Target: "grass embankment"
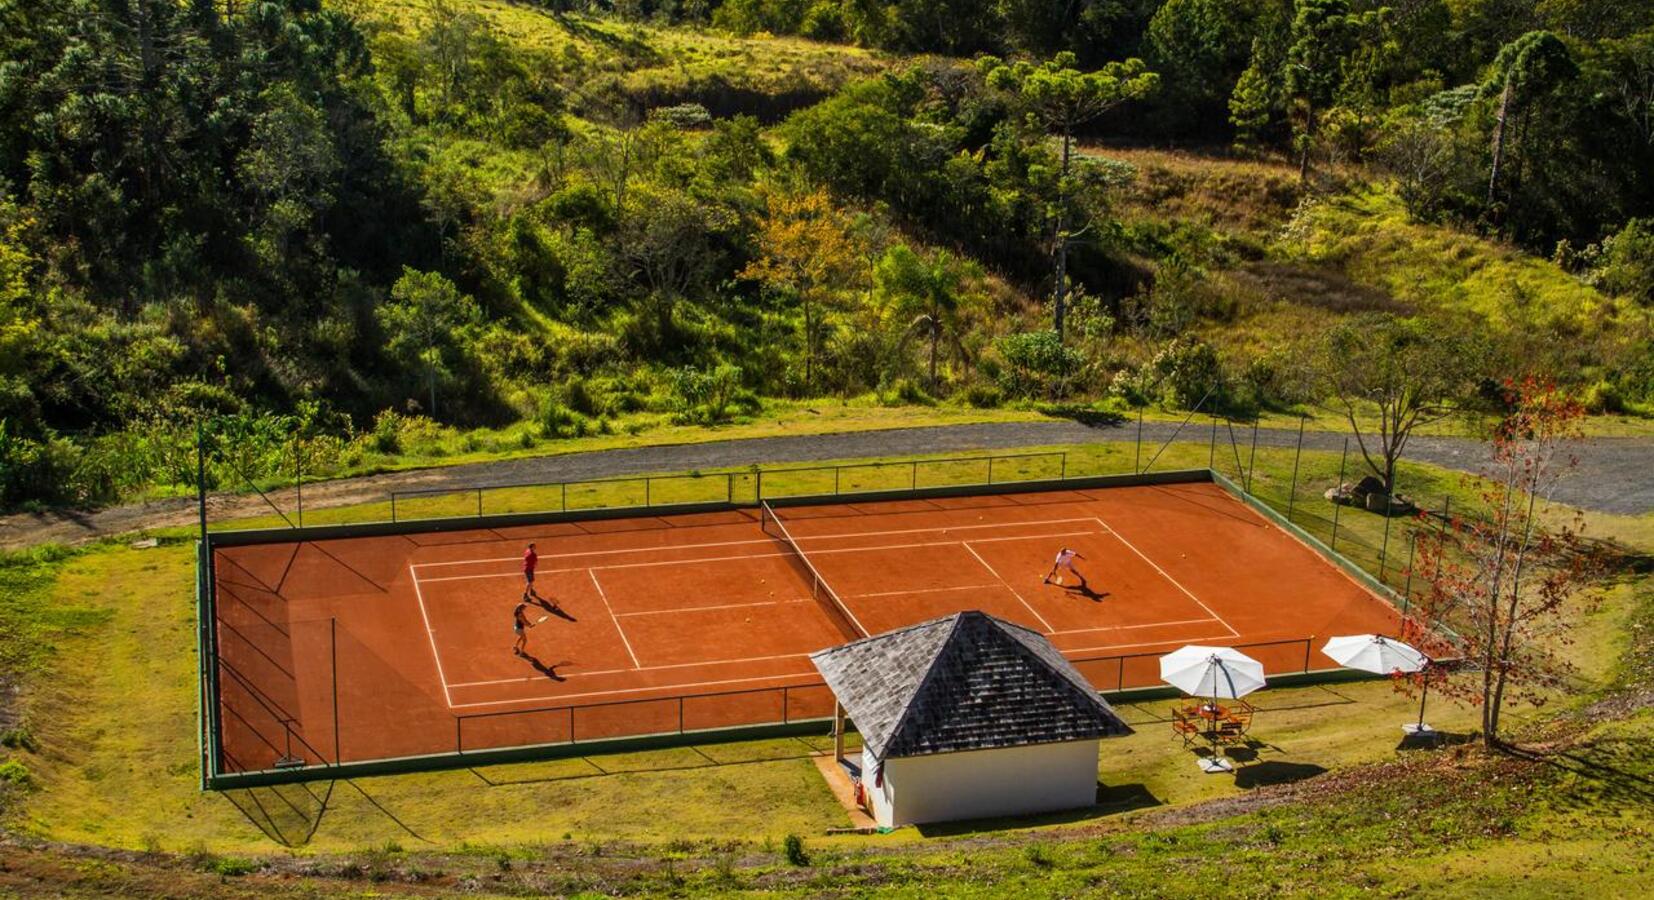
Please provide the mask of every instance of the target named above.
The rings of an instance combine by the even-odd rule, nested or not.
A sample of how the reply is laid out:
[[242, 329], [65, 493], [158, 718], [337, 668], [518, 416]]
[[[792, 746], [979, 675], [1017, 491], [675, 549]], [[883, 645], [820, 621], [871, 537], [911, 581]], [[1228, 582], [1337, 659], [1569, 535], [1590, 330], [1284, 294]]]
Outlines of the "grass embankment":
[[[785, 833], [809, 834], [822, 862], [870, 866], [893, 885], [921, 891], [933, 866], [960, 888], [985, 878], [1090, 879], [1108, 855], [1074, 844], [1099, 827], [1135, 856], [1123, 886], [1172, 861], [1201, 874], [1207, 850], [1238, 851], [1218, 829], [1165, 830], [1156, 815], [1130, 809], [1247, 795], [1261, 784], [1393, 759], [1397, 724], [1413, 715], [1414, 701], [1381, 681], [1270, 691], [1261, 696], [1259, 767], [1240, 780], [1202, 777], [1165, 728], [1161, 701], [1121, 705], [1139, 733], [1109, 744], [1100, 773], [1106, 804], [1082, 816], [1003, 824], [997, 834], [1020, 847], [1032, 840], [1052, 842], [1049, 850], [995, 849], [963, 856], [943, 839], [950, 830], [906, 831], [874, 838], [818, 838], [845, 820], [805, 755], [826, 741], [772, 741], [317, 785], [215, 794], [197, 792], [191, 548], [177, 535], [147, 551], [109, 542], [23, 564], [27, 574], [7, 598], [8, 635], [55, 634], [51, 649], [30, 666], [20, 708], [34, 748], [6, 751], [28, 770], [29, 785], [9, 791], [5, 822], [24, 835], [118, 847], [237, 854], [265, 853], [284, 843], [309, 853], [373, 854], [382, 866], [420, 866], [411, 853], [468, 851], [509, 858], [581, 857], [580, 869], [599, 854], [683, 859], [693, 880], [712, 891], [728, 866], [717, 855], [767, 860]], [[1627, 617], [1650, 606], [1646, 578], [1614, 586], [1569, 653], [1582, 663], [1576, 695], [1558, 699], [1563, 709], [1583, 703], [1597, 686], [1628, 677], [1615, 667], [1629, 649]], [[1344, 827], [1334, 812], [1309, 807], [1270, 827], [1250, 819], [1241, 834], [1279, 827], [1283, 846], [1301, 842], [1307, 854], [1335, 854], [1325, 829]], [[1315, 495], [1336, 476], [1337, 456], [1304, 454], [1294, 518], [1314, 532], [1327, 508]], [[1131, 445], [1066, 447], [1071, 473], [1130, 469]], [[1292, 476], [1289, 452], [1258, 450], [1252, 489], [1278, 501]], [[1591, 516], [1594, 534], [1643, 548], [1654, 546], [1654, 519]], [[1408, 466], [1403, 488], [1425, 497], [1441, 491], [1469, 500], [1460, 476], [1423, 466]], [[1340, 516], [1340, 549], [1382, 546], [1383, 519], [1349, 511]], [[1430, 714], [1439, 728], [1468, 731], [1477, 714], [1442, 702]], [[1207, 446], [1173, 445], [1155, 468], [1206, 464]], [[1467, 826], [1452, 842], [1404, 845], [1408, 855], [1484, 840], [1486, 832]], [[1393, 839], [1393, 824], [1345, 848], [1355, 858]], [[1404, 876], [1381, 852], [1369, 860], [1384, 884]], [[1268, 860], [1246, 862], [1260, 873], [1278, 872], [1292, 856], [1270, 853]], [[1646, 737], [1650, 723], [1636, 719], [1618, 727]], [[1525, 834], [1519, 820], [1490, 837]], [[1150, 833], [1128, 836], [1120, 830], [1135, 820]], [[1518, 710], [1516, 721], [1534, 721], [1536, 710]]]

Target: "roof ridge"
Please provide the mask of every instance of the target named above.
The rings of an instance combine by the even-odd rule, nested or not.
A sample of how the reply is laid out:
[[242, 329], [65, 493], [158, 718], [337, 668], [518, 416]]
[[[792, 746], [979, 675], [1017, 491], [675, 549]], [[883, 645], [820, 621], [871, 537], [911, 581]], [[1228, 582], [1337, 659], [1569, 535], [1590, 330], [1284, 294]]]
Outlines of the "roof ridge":
[[[1039, 654], [1035, 649], [1013, 635], [1007, 634], [1023, 658], [1037, 664], [1039, 669], [1051, 675], [1055, 675], [1058, 681], [1079, 693], [1088, 700], [1094, 703], [1102, 703], [1100, 695], [1089, 683], [1077, 682], [1073, 676], [1079, 676], [1078, 670], [1072, 668], [1072, 662], [1061, 656], [1058, 650], [1059, 657], [1069, 664], [1067, 668], [1056, 666]], [[998, 626], [1003, 633], [1006, 624], [1032, 635], [1042, 636], [1028, 628], [1003, 620], [990, 618], [989, 622]]]
[[899, 738], [910, 719], [920, 697], [924, 695], [940, 667], [938, 663], [943, 653], [947, 652], [966, 617], [968, 610], [951, 614], [950, 628], [937, 645], [936, 651], [927, 662], [923, 676], [908, 697], [900, 714], [891, 728], [885, 742], [886, 748], [897, 743]]
[[961, 611], [861, 638], [818, 651], [809, 656], [827, 656], [876, 641], [881, 641], [901, 634], [935, 626], [948, 619], [956, 619], [971, 611]]

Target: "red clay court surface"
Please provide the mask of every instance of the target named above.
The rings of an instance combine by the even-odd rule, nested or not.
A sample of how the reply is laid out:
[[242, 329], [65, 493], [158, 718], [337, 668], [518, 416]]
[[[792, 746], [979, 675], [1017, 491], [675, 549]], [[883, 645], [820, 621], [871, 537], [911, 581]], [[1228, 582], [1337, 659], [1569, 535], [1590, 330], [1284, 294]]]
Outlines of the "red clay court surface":
[[[214, 550], [224, 773], [265, 769], [283, 757], [311, 765], [808, 719], [831, 715], [832, 701], [806, 657], [856, 636], [811, 596], [811, 583], [786, 544], [762, 530], [757, 509], [444, 532], [221, 547]], [[1400, 617], [1392, 606], [1214, 483], [1183, 484], [783, 507], [778, 515], [862, 628], [875, 634], [962, 609], [979, 609], [1043, 632], [1103, 690], [1157, 684], [1156, 655], [1190, 642], [1240, 646], [1276, 673], [1334, 667], [1317, 649], [1328, 635], [1398, 631]], [[528, 650], [545, 668], [513, 656], [512, 610], [521, 595], [521, 553], [530, 539], [539, 545], [539, 592], [559, 599], [565, 617], [532, 606]], [[1079, 550], [1088, 589], [1041, 584], [1056, 551], [1065, 544]]]

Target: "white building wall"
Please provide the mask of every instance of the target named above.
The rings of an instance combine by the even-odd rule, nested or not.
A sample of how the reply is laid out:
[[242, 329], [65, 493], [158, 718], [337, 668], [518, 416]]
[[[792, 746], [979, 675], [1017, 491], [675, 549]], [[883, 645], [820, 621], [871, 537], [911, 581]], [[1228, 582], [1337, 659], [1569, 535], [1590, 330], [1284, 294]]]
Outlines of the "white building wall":
[[885, 762], [882, 786], [875, 786], [877, 765], [864, 749], [862, 759], [862, 778], [875, 821], [885, 827], [998, 816], [1031, 814], [1089, 806], [1095, 803], [1098, 767], [1099, 741], [1091, 740], [998, 749], [892, 758]]

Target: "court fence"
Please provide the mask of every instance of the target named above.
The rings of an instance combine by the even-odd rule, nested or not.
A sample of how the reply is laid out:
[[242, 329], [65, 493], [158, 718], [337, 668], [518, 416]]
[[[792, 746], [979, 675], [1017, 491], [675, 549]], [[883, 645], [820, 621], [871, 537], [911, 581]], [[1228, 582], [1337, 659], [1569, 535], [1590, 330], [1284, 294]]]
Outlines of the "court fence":
[[[296, 637], [249, 618], [239, 634], [223, 625], [214, 568], [214, 545], [482, 527], [505, 521], [574, 521], [654, 510], [768, 507], [816, 502], [1072, 489], [1091, 485], [1213, 480], [1410, 615], [1429, 578], [1415, 569], [1419, 541], [1464, 515], [1446, 490], [1434, 507], [1422, 502], [1402, 516], [1328, 502], [1321, 494], [1354, 478], [1348, 437], [1335, 455], [1322, 446], [1306, 453], [1302, 420], [1293, 444], [1259, 446], [1259, 429], [1196, 411], [1157, 449], [1137, 442], [1086, 457], [1063, 451], [946, 457], [855, 464], [759, 468], [725, 472], [393, 492], [369, 511], [370, 521], [330, 521], [313, 511], [309, 528], [282, 513], [286, 528], [226, 531], [209, 529], [206, 493], [199, 494], [201, 534], [198, 562], [199, 723], [203, 789], [218, 789], [397, 771], [411, 771], [698, 742], [810, 733], [831, 719], [831, 699], [822, 683], [452, 716], [453, 749], [411, 748], [406, 756], [360, 760], [341, 746], [350, 716], [340, 710], [338, 674], [341, 634], [329, 621], [331, 723], [301, 722], [296, 699], [284, 693], [280, 647]], [[1159, 684], [1156, 652], [1074, 658], [1075, 665], [1105, 694], [1150, 690]], [[1236, 645], [1261, 660], [1269, 676], [1339, 677], [1348, 674], [1318, 656], [1311, 637]], [[223, 750], [227, 732], [260, 749], [248, 759], [231, 759]], [[238, 658], [255, 660], [252, 672], [222, 655], [223, 640], [241, 641], [253, 649]], [[1442, 638], [1437, 654], [1451, 656], [1456, 637], [1446, 623], [1426, 622], [1423, 629]], [[261, 491], [266, 503], [282, 514], [277, 498]], [[1163, 461], [1179, 468], [1150, 471]]]

